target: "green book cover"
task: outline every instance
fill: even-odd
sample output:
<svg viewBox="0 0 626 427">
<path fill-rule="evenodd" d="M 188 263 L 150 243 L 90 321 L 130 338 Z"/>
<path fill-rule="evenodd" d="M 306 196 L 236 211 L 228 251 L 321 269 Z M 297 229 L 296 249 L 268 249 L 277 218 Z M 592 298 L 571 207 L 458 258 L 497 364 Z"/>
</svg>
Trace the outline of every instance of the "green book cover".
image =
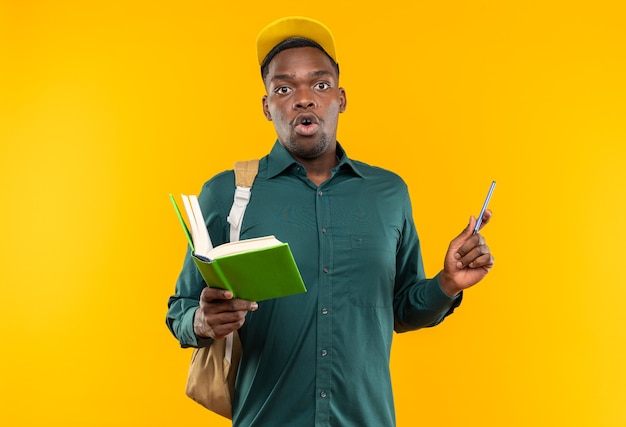
<svg viewBox="0 0 626 427">
<path fill-rule="evenodd" d="M 169 194 L 169 197 L 172 204 L 175 210 L 177 216 L 185 234 L 190 247 L 192 252 L 195 250 L 191 234 L 189 229 L 183 218 L 180 210 L 172 194 Z"/>
<path fill-rule="evenodd" d="M 286 242 L 278 245 L 221 257 L 211 261 L 205 261 L 194 256 L 194 260 L 200 272 L 208 286 L 215 287 L 232 291 L 235 297 L 251 301 L 259 301 L 306 292 L 306 289 L 290 249 Z"/>
</svg>

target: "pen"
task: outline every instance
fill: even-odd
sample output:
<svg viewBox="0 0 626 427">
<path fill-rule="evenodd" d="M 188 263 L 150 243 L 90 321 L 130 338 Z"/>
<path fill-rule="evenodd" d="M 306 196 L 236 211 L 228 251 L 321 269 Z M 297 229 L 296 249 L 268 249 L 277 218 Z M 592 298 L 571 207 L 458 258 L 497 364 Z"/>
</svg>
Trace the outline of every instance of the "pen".
<svg viewBox="0 0 626 427">
<path fill-rule="evenodd" d="M 479 230 L 482 223 L 483 216 L 485 211 L 486 210 L 494 189 L 496 184 L 495 180 L 491 184 L 491 185 L 486 198 L 479 215 L 474 229 L 472 234 L 476 234 Z"/>
</svg>

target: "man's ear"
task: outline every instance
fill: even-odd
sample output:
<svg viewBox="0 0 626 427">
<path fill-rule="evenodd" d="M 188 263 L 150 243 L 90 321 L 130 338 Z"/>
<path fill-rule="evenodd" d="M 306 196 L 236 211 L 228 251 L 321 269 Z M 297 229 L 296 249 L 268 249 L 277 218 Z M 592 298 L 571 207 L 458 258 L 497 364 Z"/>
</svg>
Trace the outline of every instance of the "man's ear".
<svg viewBox="0 0 626 427">
<path fill-rule="evenodd" d="M 268 121 L 272 121 L 272 118 L 270 113 L 268 104 L 267 99 L 268 99 L 267 95 L 264 95 L 262 98 L 262 106 L 264 115 Z"/>
<path fill-rule="evenodd" d="M 344 88 L 339 88 L 340 94 L 340 107 L 339 112 L 342 113 L 346 110 L 347 104 L 347 98 L 346 93 Z"/>
</svg>

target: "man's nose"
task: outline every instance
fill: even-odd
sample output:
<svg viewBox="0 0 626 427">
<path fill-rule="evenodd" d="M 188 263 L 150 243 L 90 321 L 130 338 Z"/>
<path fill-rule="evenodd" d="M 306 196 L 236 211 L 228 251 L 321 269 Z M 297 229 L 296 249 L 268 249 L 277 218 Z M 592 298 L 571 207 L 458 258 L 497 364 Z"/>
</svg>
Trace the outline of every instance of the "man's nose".
<svg viewBox="0 0 626 427">
<path fill-rule="evenodd" d="M 304 109 L 313 108 L 317 105 L 310 90 L 299 90 L 295 98 L 293 108 L 296 109 Z"/>
</svg>

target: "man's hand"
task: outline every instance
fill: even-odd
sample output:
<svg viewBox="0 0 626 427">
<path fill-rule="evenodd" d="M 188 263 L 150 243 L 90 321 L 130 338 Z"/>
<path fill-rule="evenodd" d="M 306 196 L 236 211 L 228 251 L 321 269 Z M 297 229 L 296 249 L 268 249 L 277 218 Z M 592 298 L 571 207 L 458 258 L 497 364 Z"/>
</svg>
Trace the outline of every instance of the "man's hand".
<svg viewBox="0 0 626 427">
<path fill-rule="evenodd" d="M 444 268 L 440 276 L 440 284 L 444 292 L 450 296 L 455 296 L 465 289 L 474 285 L 484 278 L 494 264 L 494 260 L 489 248 L 486 244 L 484 238 L 478 233 L 472 234 L 477 220 L 474 217 L 470 217 L 470 222 L 464 231 L 450 243 L 444 262 Z M 492 215 L 491 210 L 486 210 L 483 215 L 483 220 L 480 229 L 482 229 L 489 221 Z"/>
<path fill-rule="evenodd" d="M 232 292 L 216 288 L 205 287 L 200 296 L 200 305 L 196 310 L 194 317 L 194 331 L 197 336 L 218 339 L 222 339 L 235 330 L 239 329 L 244 323 L 246 314 L 250 311 L 255 311 L 259 308 L 257 303 L 239 299 L 233 299 Z"/>
</svg>

